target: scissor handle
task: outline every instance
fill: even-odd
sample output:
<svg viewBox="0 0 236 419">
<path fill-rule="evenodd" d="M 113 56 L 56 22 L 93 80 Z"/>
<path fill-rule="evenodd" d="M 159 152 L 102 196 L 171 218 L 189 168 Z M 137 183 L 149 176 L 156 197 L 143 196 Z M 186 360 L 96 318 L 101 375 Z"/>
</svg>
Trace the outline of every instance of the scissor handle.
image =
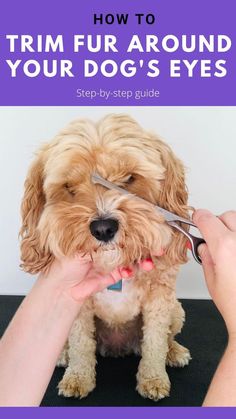
<svg viewBox="0 0 236 419">
<path fill-rule="evenodd" d="M 187 237 L 191 245 L 191 248 L 192 254 L 195 260 L 200 264 L 202 264 L 202 261 L 199 255 L 198 251 L 198 247 L 201 243 L 202 244 L 206 243 L 204 239 L 194 236 L 189 233 L 188 233 Z"/>
<path fill-rule="evenodd" d="M 204 239 L 199 237 L 194 236 L 183 228 L 176 222 L 173 222 L 171 221 L 167 223 L 184 234 L 188 239 L 191 245 L 191 248 L 192 254 L 195 260 L 200 264 L 202 264 L 202 262 L 197 250 L 199 245 L 202 244 L 206 243 Z"/>
<path fill-rule="evenodd" d="M 176 215 L 162 208 L 155 206 L 156 209 L 163 214 L 165 219 L 167 223 L 181 232 L 187 237 L 191 245 L 191 248 L 194 259 L 200 264 L 202 263 L 201 259 L 198 253 L 197 249 L 200 244 L 205 243 L 204 239 L 197 237 L 192 235 L 177 223 L 180 222 L 195 227 L 197 226 L 191 221 Z M 130 192 L 104 179 L 97 173 L 92 173 L 91 179 L 94 184 L 100 184 L 109 189 L 114 189 L 124 194 L 130 194 Z M 134 196 L 138 199 L 147 203 L 147 201 L 140 197 Z"/>
</svg>

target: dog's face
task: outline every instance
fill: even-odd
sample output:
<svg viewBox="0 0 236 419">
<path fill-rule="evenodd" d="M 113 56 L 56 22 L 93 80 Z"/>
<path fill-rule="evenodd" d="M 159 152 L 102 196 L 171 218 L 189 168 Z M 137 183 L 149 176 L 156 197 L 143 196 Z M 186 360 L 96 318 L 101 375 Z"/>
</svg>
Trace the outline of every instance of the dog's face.
<svg viewBox="0 0 236 419">
<path fill-rule="evenodd" d="M 87 120 L 80 120 L 71 124 L 50 143 L 42 148 L 29 171 L 25 184 L 25 193 L 22 204 L 23 225 L 21 230 L 22 240 L 22 259 L 24 269 L 34 274 L 49 265 L 53 258 L 65 255 L 70 256 L 78 252 L 89 253 L 103 271 L 108 271 L 119 265 L 128 265 L 152 253 L 165 249 L 166 253 L 162 258 L 169 264 L 182 263 L 186 261 L 185 239 L 179 233 L 174 233 L 161 216 L 152 207 L 134 198 L 92 183 L 91 178 L 92 173 L 96 172 L 106 179 L 151 202 L 184 216 L 187 215 L 187 195 L 184 182 L 184 171 L 181 163 L 173 154 L 168 146 L 154 136 L 147 133 L 134 121 L 126 115 L 110 115 L 97 124 Z"/>
</svg>

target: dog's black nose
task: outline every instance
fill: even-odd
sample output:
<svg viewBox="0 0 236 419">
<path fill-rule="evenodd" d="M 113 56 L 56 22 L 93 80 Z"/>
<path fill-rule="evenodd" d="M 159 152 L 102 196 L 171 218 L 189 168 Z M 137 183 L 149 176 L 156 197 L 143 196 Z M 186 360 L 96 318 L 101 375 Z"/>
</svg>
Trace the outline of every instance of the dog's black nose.
<svg viewBox="0 0 236 419">
<path fill-rule="evenodd" d="M 90 227 L 91 234 L 98 240 L 100 241 L 107 242 L 113 239 L 113 238 L 118 230 L 119 225 L 117 220 L 115 219 L 99 219 L 91 222 Z"/>
</svg>

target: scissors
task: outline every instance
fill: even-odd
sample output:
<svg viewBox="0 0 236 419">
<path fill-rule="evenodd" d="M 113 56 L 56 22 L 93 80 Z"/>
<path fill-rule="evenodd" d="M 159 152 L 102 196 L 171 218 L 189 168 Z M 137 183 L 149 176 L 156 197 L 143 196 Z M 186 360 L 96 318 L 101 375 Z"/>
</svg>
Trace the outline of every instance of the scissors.
<svg viewBox="0 0 236 419">
<path fill-rule="evenodd" d="M 94 184 L 99 184 L 111 190 L 116 190 L 121 193 L 124 194 L 132 195 L 136 198 L 148 204 L 153 206 L 156 210 L 164 216 L 166 222 L 171 226 L 182 233 L 188 238 L 191 248 L 192 254 L 195 260 L 201 265 L 202 262 L 197 250 L 199 245 L 205 243 L 205 241 L 203 238 L 197 237 L 191 234 L 178 224 L 178 222 L 197 228 L 195 224 L 192 221 L 179 216 L 165 209 L 153 204 L 138 196 L 133 194 L 126 190 L 103 178 L 97 173 L 92 173 L 91 179 Z"/>
</svg>

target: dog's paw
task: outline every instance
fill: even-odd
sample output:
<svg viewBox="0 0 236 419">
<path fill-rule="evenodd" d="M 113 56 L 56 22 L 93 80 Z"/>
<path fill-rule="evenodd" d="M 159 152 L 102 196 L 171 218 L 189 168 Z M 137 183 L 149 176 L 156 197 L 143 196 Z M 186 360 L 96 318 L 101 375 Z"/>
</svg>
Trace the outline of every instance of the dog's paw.
<svg viewBox="0 0 236 419">
<path fill-rule="evenodd" d="M 172 367 L 183 367 L 189 364 L 190 359 L 191 361 L 191 356 L 189 350 L 175 341 L 172 341 L 170 345 L 169 350 L 167 355 L 166 364 Z"/>
<path fill-rule="evenodd" d="M 95 387 L 95 377 L 92 377 L 94 378 L 83 376 L 82 378 L 79 374 L 69 371 L 71 372 L 66 372 L 63 377 L 63 378 L 58 385 L 58 390 L 59 388 L 58 394 L 67 397 L 85 398 Z"/>
<path fill-rule="evenodd" d="M 161 377 L 151 378 L 144 378 L 139 377 L 138 379 L 137 386 L 136 388 L 140 395 L 146 398 L 153 399 L 151 400 L 157 401 L 165 397 L 169 397 L 170 387 L 170 382 L 167 374 L 165 374 L 165 375 Z"/>
</svg>

